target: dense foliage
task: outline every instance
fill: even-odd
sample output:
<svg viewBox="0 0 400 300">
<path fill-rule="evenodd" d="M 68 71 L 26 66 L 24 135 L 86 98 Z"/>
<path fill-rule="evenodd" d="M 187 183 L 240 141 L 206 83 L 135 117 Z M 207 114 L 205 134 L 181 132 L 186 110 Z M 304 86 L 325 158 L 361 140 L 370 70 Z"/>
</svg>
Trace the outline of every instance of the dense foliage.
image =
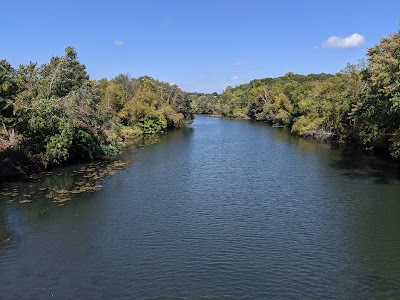
<svg viewBox="0 0 400 300">
<path fill-rule="evenodd" d="M 192 108 L 195 113 L 210 113 L 231 118 L 247 118 L 259 121 L 266 121 L 278 126 L 289 126 L 293 132 L 303 136 L 311 136 L 322 139 L 334 139 L 346 142 L 360 144 L 372 149 L 389 149 L 392 157 L 400 157 L 400 32 L 382 39 L 380 44 L 368 49 L 367 60 L 363 60 L 357 65 L 349 65 L 343 70 L 335 75 L 320 74 L 300 75 L 289 73 L 282 77 L 257 80 L 235 87 L 227 87 L 221 95 L 209 94 L 191 94 Z"/>
<path fill-rule="evenodd" d="M 27 156 L 45 166 L 58 164 L 70 160 L 87 160 L 117 152 L 122 141 L 134 136 L 164 132 L 169 129 L 184 126 L 192 121 L 194 113 L 213 114 L 231 118 L 248 118 L 253 120 L 270 122 L 276 126 L 289 126 L 294 133 L 324 139 L 332 139 L 359 144 L 375 149 L 389 149 L 392 157 L 400 157 L 400 31 L 382 39 L 379 44 L 369 49 L 366 58 L 357 65 L 349 65 L 336 75 L 322 74 L 301 75 L 289 73 L 282 77 L 261 79 L 234 87 L 227 87 L 222 94 L 185 93 L 179 87 L 145 76 L 135 79 L 122 74 L 112 79 L 90 80 L 84 65 L 78 61 L 74 48 L 67 47 L 63 57 L 52 57 L 49 63 L 39 66 L 32 62 L 15 69 L 5 60 L 0 60 L 0 151 L 20 150 Z"/>
<path fill-rule="evenodd" d="M 149 77 L 142 77 L 138 79 L 132 79 L 125 75 L 120 75 L 111 80 L 90 81 L 84 65 L 78 61 L 77 54 L 73 48 L 67 47 L 63 57 L 52 57 L 49 63 L 39 66 L 33 62 L 15 69 L 5 60 L 0 60 L 0 123 L 2 127 L 0 134 L 0 151 L 15 149 L 23 150 L 27 156 L 45 166 L 57 164 L 70 160 L 89 160 L 96 157 L 117 153 L 125 132 L 132 132 L 136 135 L 162 132 L 170 128 L 183 126 L 192 120 L 188 96 L 176 86 L 160 82 Z"/>
<path fill-rule="evenodd" d="M 131 127 L 140 133 L 148 134 L 163 132 L 170 128 L 174 128 L 181 127 L 189 123 L 193 118 L 190 108 L 190 103 L 187 94 L 175 85 L 171 85 L 167 83 L 160 82 L 150 77 L 146 76 L 136 79 L 132 79 L 125 75 L 120 75 L 110 81 L 103 79 L 98 82 L 101 98 L 101 106 L 113 116 L 119 118 L 123 125 Z"/>
</svg>

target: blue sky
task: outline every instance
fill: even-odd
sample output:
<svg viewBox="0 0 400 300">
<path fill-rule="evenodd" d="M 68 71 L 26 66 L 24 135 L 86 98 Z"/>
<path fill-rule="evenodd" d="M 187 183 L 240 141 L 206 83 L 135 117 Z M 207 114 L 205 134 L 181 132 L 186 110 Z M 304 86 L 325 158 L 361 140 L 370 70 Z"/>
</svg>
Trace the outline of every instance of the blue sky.
<svg viewBox="0 0 400 300">
<path fill-rule="evenodd" d="M 400 1 L 381 0 L 377 1 L 318 1 L 218 0 L 199 0 L 83 1 L 26 1 L 2 1 L 0 23 L 2 30 L 0 44 L 0 59 L 6 59 L 15 67 L 33 61 L 40 64 L 48 62 L 51 56 L 62 55 L 66 46 L 73 46 L 92 79 L 112 78 L 121 73 L 136 77 L 148 75 L 160 80 L 176 84 L 186 91 L 211 92 L 220 92 L 228 85 L 234 86 L 258 78 L 281 76 L 288 72 L 304 74 L 325 72 L 336 73 L 348 63 L 354 63 L 365 56 L 367 48 L 379 42 L 380 38 L 399 30 L 400 13 Z"/>
</svg>

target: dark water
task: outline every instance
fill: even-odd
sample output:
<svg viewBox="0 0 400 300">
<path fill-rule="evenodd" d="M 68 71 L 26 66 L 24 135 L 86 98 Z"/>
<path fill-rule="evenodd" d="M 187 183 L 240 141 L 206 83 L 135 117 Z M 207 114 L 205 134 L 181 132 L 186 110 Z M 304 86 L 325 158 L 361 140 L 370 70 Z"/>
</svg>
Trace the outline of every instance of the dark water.
<svg viewBox="0 0 400 300">
<path fill-rule="evenodd" d="M 0 205 L 0 239 L 7 240 L 0 247 L 0 299 L 79 299 L 142 298 L 283 299 L 397 299 L 400 295 L 400 167 L 376 157 L 361 153 L 335 149 L 328 145 L 293 137 L 284 129 L 272 128 L 264 124 L 210 118 L 198 116 L 192 126 L 161 137 L 160 142 L 127 154 L 120 159 L 135 160 L 115 174 L 102 180 L 103 188 L 90 193 L 77 194 L 62 207 L 39 194 L 30 204 L 7 203 L 10 196 L 3 196 Z M 47 177 L 40 183 L 17 183 L 14 188 L 21 191 L 52 185 L 68 188 L 73 180 L 70 168 Z"/>
</svg>

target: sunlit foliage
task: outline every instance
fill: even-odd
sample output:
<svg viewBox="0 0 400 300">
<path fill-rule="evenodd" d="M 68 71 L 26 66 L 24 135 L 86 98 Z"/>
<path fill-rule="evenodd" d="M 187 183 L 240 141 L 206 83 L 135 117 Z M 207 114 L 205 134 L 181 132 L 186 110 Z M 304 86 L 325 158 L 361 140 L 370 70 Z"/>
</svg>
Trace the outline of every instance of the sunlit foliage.
<svg viewBox="0 0 400 300">
<path fill-rule="evenodd" d="M 120 75 L 111 80 L 104 79 L 97 81 L 90 80 L 84 65 L 79 62 L 76 51 L 70 47 L 66 47 L 64 56 L 51 58 L 49 63 L 38 66 L 34 62 L 15 69 L 5 60 L 0 61 L 0 123 L 2 129 L 0 133 L 0 150 L 12 149 L 22 151 L 33 160 L 45 166 L 58 164 L 72 160 L 90 160 L 98 157 L 117 153 L 124 137 L 122 128 L 131 128 L 135 135 L 165 132 L 167 129 L 184 126 L 193 120 L 188 95 L 176 86 L 161 82 L 146 76 L 134 80 L 125 75 Z"/>
<path fill-rule="evenodd" d="M 234 87 L 227 87 L 224 92 L 216 97 L 203 94 L 192 94 L 192 106 L 194 113 L 210 113 L 231 118 L 247 118 L 257 121 L 269 122 L 276 126 L 289 126 L 294 133 L 304 136 L 311 136 L 319 139 L 332 140 L 337 140 L 365 146 L 374 149 L 389 149 L 392 156 L 400 158 L 400 32 L 382 39 L 379 44 L 369 49 L 367 53 L 367 58 L 356 65 L 348 65 L 344 70 L 334 75 L 320 74 L 303 75 L 288 73 L 284 77 L 259 79 Z"/>
</svg>

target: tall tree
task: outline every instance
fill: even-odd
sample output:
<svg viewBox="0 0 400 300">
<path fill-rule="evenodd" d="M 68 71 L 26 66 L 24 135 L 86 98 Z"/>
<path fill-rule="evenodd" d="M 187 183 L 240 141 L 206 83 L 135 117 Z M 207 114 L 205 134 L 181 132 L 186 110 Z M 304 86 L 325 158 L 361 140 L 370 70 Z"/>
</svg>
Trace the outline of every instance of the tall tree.
<svg viewBox="0 0 400 300">
<path fill-rule="evenodd" d="M 13 101 L 17 91 L 17 87 L 15 77 L 15 71 L 9 63 L 5 60 L 1 60 L 0 63 L 0 124 L 7 133 L 9 128 L 9 127 L 12 122 L 13 108 Z"/>
<path fill-rule="evenodd" d="M 20 67 L 21 82 L 25 83 L 15 102 L 15 113 L 18 118 L 17 129 L 24 137 L 25 150 L 39 157 L 45 165 L 50 164 L 57 164 L 70 159 L 90 159 L 110 152 L 115 149 L 107 137 L 106 133 L 110 126 L 109 122 L 102 112 L 98 109 L 99 95 L 98 91 L 92 86 L 84 66 L 77 60 L 77 54 L 73 48 L 67 46 L 64 56 L 51 58 L 50 63 L 37 68 L 33 65 Z"/>
<path fill-rule="evenodd" d="M 362 101 L 358 102 L 351 114 L 355 124 L 359 129 L 359 133 L 362 140 L 365 144 L 374 147 L 378 147 L 386 144 L 390 145 L 392 155 L 396 157 L 400 157 L 400 31 L 392 34 L 388 37 L 382 38 L 379 44 L 368 49 L 368 66 L 363 72 L 363 78 L 366 84 L 363 96 Z"/>
</svg>

